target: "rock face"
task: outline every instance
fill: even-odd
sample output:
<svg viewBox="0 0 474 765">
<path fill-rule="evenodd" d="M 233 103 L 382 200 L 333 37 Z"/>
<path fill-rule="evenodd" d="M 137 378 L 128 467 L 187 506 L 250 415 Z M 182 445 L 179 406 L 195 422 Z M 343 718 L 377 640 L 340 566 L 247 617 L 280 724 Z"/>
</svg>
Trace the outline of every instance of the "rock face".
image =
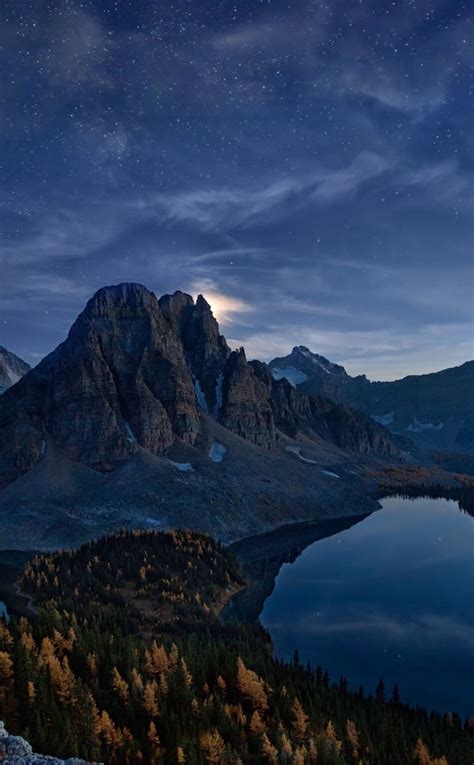
<svg viewBox="0 0 474 765">
<path fill-rule="evenodd" d="M 326 396 L 337 402 L 363 412 L 396 433 L 404 433 L 419 446 L 457 451 L 474 451 L 474 361 L 467 362 L 461 366 L 430 374 L 409 376 L 399 380 L 388 382 L 371 382 L 363 375 L 351 378 L 342 366 L 334 364 L 303 346 L 296 346 L 288 356 L 274 359 L 269 365 L 275 380 L 285 378 L 302 392 L 317 396 Z"/>
<path fill-rule="evenodd" d="M 190 296 L 180 292 L 157 299 L 153 293 L 138 284 L 122 284 L 98 290 L 72 327 L 66 340 L 0 398 L 0 484 L 6 484 L 38 463 L 50 447 L 59 450 L 70 459 L 101 471 L 110 471 L 129 458 L 140 447 L 156 455 L 165 453 L 177 439 L 192 447 L 197 441 L 201 426 L 200 410 L 205 410 L 231 431 L 251 443 L 268 448 L 278 440 L 278 428 L 288 433 L 315 433 L 343 448 L 366 453 L 395 454 L 397 450 L 385 429 L 349 410 L 295 391 L 285 380 L 275 381 L 265 365 L 258 362 L 247 363 L 243 349 L 231 353 L 208 304 L 201 295 L 195 303 Z"/>
<path fill-rule="evenodd" d="M 55 757 L 34 754 L 31 746 L 23 737 L 11 735 L 5 730 L 4 723 L 0 720 L 0 760 L 3 765 L 87 765 L 86 761 L 75 758 L 70 758 L 66 760 L 59 759 Z M 92 762 L 88 765 L 94 765 Z"/>
<path fill-rule="evenodd" d="M 15 383 L 29 371 L 30 367 L 29 365 L 13 353 L 2 346 L 0 346 L 0 394 L 1 394 Z"/>
<path fill-rule="evenodd" d="M 376 454 L 395 457 L 399 451 L 387 431 L 369 418 L 343 405 L 337 404 L 330 399 L 308 395 L 295 388 L 285 378 L 273 383 L 271 400 L 277 428 L 293 438 L 302 432 L 310 437 L 317 436 L 326 439 L 345 451 L 362 454 Z"/>
<path fill-rule="evenodd" d="M 240 348 L 229 356 L 224 369 L 224 375 L 222 397 L 222 407 L 220 418 L 223 425 L 243 438 L 261 446 L 269 447 L 276 441 L 276 427 L 271 402 L 272 387 L 267 377 L 259 373 L 259 366 L 247 363 L 244 349 Z"/>
<path fill-rule="evenodd" d="M 192 297 L 181 292 L 177 292 L 173 295 L 165 295 L 158 301 L 163 312 L 170 320 L 182 343 L 189 368 L 191 369 L 195 387 L 198 392 L 201 408 L 212 413 L 216 413 L 221 403 L 219 394 L 221 382 L 219 379 L 230 352 L 224 337 L 220 335 L 218 325 L 207 302 L 202 295 L 199 295 L 195 305 Z"/>
</svg>

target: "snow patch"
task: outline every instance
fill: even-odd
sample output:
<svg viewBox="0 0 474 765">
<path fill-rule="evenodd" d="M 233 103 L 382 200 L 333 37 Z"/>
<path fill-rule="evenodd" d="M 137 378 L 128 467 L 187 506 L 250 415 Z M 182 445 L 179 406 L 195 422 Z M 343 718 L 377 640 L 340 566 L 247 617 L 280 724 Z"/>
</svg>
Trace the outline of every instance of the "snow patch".
<svg viewBox="0 0 474 765">
<path fill-rule="evenodd" d="M 284 368 L 272 368 L 272 375 L 275 380 L 287 379 L 288 382 L 294 387 L 308 380 L 308 376 L 303 372 L 299 370 L 294 367 L 288 367 Z"/>
<path fill-rule="evenodd" d="M 204 393 L 201 387 L 199 380 L 196 379 L 194 382 L 194 386 L 196 398 L 198 404 L 201 409 L 207 413 L 208 412 L 208 408 Z"/>
<path fill-rule="evenodd" d="M 21 378 L 21 376 L 16 373 L 11 369 L 8 369 L 8 374 L 10 382 L 11 387 L 12 386 L 18 382 Z"/>
<path fill-rule="evenodd" d="M 321 470 L 321 474 L 322 473 L 328 476 L 339 479 L 340 477 L 339 475 L 331 471 L 325 470 Z"/>
<path fill-rule="evenodd" d="M 387 426 L 393 423 L 394 416 L 393 412 L 392 412 L 380 415 L 370 415 L 373 420 L 380 424 L 384 426 Z"/>
<path fill-rule="evenodd" d="M 162 526 L 162 522 L 158 520 L 148 517 L 145 522 L 148 526 L 152 528 L 156 528 Z"/>
<path fill-rule="evenodd" d="M 303 346 L 299 346 L 298 350 L 301 355 L 311 361 L 313 365 L 318 367 L 323 370 L 327 374 L 331 374 L 337 369 L 337 365 L 334 364 L 325 358 L 313 353 Z"/>
<path fill-rule="evenodd" d="M 418 433 L 426 431 L 441 431 L 444 427 L 444 423 L 442 422 L 436 425 L 432 423 L 428 422 L 419 422 L 415 416 L 414 423 L 409 425 L 406 431 Z"/>
<path fill-rule="evenodd" d="M 318 464 L 315 461 L 304 457 L 301 454 L 301 447 L 291 446 L 287 446 L 286 448 L 286 452 L 293 454 L 299 458 L 302 461 L 306 463 L 313 464 Z"/>
<path fill-rule="evenodd" d="M 182 472 L 189 472 L 193 471 L 193 468 L 191 463 L 180 463 L 171 461 L 171 464 L 177 469 Z"/>
<path fill-rule="evenodd" d="M 224 457 L 227 452 L 227 448 L 223 445 L 216 441 L 212 445 L 208 453 L 209 458 L 215 463 L 219 463 L 222 462 Z"/>
<path fill-rule="evenodd" d="M 222 407 L 223 399 L 223 392 L 222 392 L 224 376 L 222 372 L 218 376 L 216 381 L 215 394 L 216 402 L 214 408 L 214 414 L 217 418 L 219 415 L 219 413 Z"/>
<path fill-rule="evenodd" d="M 125 429 L 127 433 L 127 440 L 132 443 L 137 443 L 137 439 L 130 425 L 127 421 L 124 421 Z"/>
</svg>

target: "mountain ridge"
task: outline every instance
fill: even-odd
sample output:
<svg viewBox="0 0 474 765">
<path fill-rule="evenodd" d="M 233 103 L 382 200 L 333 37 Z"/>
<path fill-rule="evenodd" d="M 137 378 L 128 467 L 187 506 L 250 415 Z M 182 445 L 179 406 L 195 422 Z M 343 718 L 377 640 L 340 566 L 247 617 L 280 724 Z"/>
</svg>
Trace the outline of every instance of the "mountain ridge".
<svg viewBox="0 0 474 765">
<path fill-rule="evenodd" d="M 219 397 L 217 418 L 224 426 L 244 439 L 269 448 L 277 441 L 275 418 L 286 424 L 291 413 L 294 427 L 309 433 L 315 432 L 345 448 L 396 456 L 399 451 L 385 430 L 363 418 L 351 415 L 353 436 L 349 443 L 343 443 L 340 436 L 341 409 L 331 420 L 327 415 L 336 413 L 335 406 L 300 393 L 283 396 L 286 381 L 274 382 L 263 363 L 247 363 L 244 350 L 230 351 L 207 302 L 200 296 L 196 303 L 182 292 L 159 299 L 142 285 L 124 283 L 114 287 L 104 287 L 94 295 L 73 324 L 66 340 L 7 392 L 0 401 L 0 481 L 6 483 L 35 465 L 51 441 L 64 450 L 69 458 L 99 470 L 110 470 L 128 458 L 138 445 L 156 454 L 163 454 L 177 438 L 192 446 L 200 435 L 199 410 L 214 412 Z"/>
<path fill-rule="evenodd" d="M 267 365 L 257 361 L 248 362 L 243 348 L 231 352 L 206 301 L 179 292 L 159 298 L 141 285 L 126 283 L 98 290 L 75 321 L 65 341 L 0 398 L 0 485 L 0 528 L 4 546 L 48 546 L 81 541 L 130 523 L 193 527 L 215 534 L 228 541 L 288 522 L 335 514 L 351 514 L 374 508 L 376 484 L 363 465 L 403 459 L 399 447 L 387 429 L 344 405 L 294 389 L 286 380 L 274 381 Z"/>
<path fill-rule="evenodd" d="M 390 428 L 392 432 L 405 434 L 423 448 L 437 448 L 447 450 L 469 451 L 474 449 L 474 406 L 472 392 L 474 385 L 474 361 L 468 361 L 459 366 L 421 375 L 410 375 L 395 381 L 369 381 L 365 375 L 351 377 L 341 365 L 335 365 L 302 346 L 295 346 L 290 354 L 272 360 L 268 365 L 278 380 L 287 375 L 290 382 L 300 390 L 310 394 L 330 397 L 370 416 L 376 421 Z M 324 359 L 326 369 L 322 372 L 319 359 Z"/>
</svg>

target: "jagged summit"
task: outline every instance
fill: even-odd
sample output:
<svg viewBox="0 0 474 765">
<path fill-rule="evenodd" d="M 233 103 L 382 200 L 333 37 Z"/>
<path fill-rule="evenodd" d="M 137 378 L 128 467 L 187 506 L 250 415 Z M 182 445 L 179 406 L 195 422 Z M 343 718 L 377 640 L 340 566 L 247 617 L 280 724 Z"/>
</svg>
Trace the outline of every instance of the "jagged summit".
<svg viewBox="0 0 474 765">
<path fill-rule="evenodd" d="M 198 444 L 203 425 L 203 414 L 209 415 L 245 441 L 267 448 L 275 446 L 281 432 L 316 434 L 342 447 L 362 452 L 394 454 L 398 451 L 382 427 L 358 418 L 354 436 L 354 419 L 351 415 L 351 438 L 344 431 L 344 418 L 331 418 L 327 402 L 310 401 L 303 393 L 286 394 L 286 381 L 274 381 L 265 364 L 247 362 L 243 349 L 231 352 L 208 303 L 201 294 L 195 302 L 191 296 L 179 291 L 159 298 L 141 284 L 124 283 L 102 288 L 92 297 L 74 323 L 66 340 L 0 399 L 0 483 L 7 483 L 37 464 L 51 445 L 60 450 L 70 459 L 101 471 L 113 470 L 140 447 L 156 455 L 164 454 L 177 440 L 189 446 Z M 312 355 L 306 348 L 297 352 L 309 354 L 308 363 L 313 363 Z"/>
<path fill-rule="evenodd" d="M 293 385 L 296 386 L 322 376 L 324 377 L 331 376 L 337 378 L 347 378 L 348 376 L 344 367 L 331 362 L 325 357 L 315 353 L 305 346 L 301 345 L 293 347 L 291 354 L 285 357 L 274 358 L 269 365 L 275 380 L 286 379 Z"/>
</svg>

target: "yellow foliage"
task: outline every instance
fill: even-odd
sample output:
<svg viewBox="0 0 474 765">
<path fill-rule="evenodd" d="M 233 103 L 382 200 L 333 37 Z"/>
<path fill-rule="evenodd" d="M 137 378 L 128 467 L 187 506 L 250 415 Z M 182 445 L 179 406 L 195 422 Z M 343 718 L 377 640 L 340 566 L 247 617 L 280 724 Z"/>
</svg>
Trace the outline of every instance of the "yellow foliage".
<svg viewBox="0 0 474 765">
<path fill-rule="evenodd" d="M 148 729 L 147 736 L 148 740 L 150 744 L 155 750 L 154 754 L 159 755 L 160 743 L 161 743 L 158 735 L 155 723 L 151 721 Z"/>
<path fill-rule="evenodd" d="M 250 730 L 252 734 L 258 736 L 264 733 L 265 729 L 265 725 L 258 711 L 259 710 L 255 710 L 252 715 L 249 725 Z"/>
<path fill-rule="evenodd" d="M 240 656 L 237 663 L 237 683 L 239 688 L 243 695 L 247 697 L 251 702 L 252 706 L 262 711 L 268 710 L 268 699 L 265 690 L 264 682 L 259 678 L 257 674 L 251 670 L 247 669 Z"/>
<path fill-rule="evenodd" d="M 266 733 L 263 731 L 262 740 L 262 753 L 265 759 L 265 762 L 269 765 L 277 765 L 278 761 L 278 750 L 273 745 L 270 741 Z"/>
<path fill-rule="evenodd" d="M 0 651 L 0 701 L 4 701 L 8 691 L 11 687 L 13 679 L 13 662 L 8 652 Z"/>
<path fill-rule="evenodd" d="M 144 694 L 143 705 L 147 713 L 150 717 L 154 717 L 158 716 L 159 712 L 157 700 L 157 692 L 158 688 L 157 684 L 155 680 L 152 681 L 145 684 Z"/>
<path fill-rule="evenodd" d="M 348 741 L 352 749 L 352 756 L 354 760 L 358 761 L 359 757 L 359 733 L 353 721 L 347 719 L 346 728 L 346 732 Z"/>
<path fill-rule="evenodd" d="M 220 763 L 221 757 L 224 751 L 224 742 L 218 731 L 214 730 L 215 731 L 208 731 L 202 734 L 200 738 L 200 748 L 207 765 L 217 765 Z"/>
<path fill-rule="evenodd" d="M 120 674 L 117 668 L 115 666 L 112 671 L 112 683 L 114 688 L 122 703 L 126 704 L 129 699 L 129 689 L 128 684 L 124 678 Z"/>
<path fill-rule="evenodd" d="M 28 699 L 30 706 L 34 703 L 36 695 L 36 692 L 34 684 L 32 681 L 28 681 L 27 687 Z"/>
<path fill-rule="evenodd" d="M 293 720 L 292 724 L 296 739 L 301 742 L 305 737 L 307 732 L 308 722 L 308 717 L 305 712 L 299 700 L 295 698 L 292 709 L 294 719 Z"/>
</svg>

